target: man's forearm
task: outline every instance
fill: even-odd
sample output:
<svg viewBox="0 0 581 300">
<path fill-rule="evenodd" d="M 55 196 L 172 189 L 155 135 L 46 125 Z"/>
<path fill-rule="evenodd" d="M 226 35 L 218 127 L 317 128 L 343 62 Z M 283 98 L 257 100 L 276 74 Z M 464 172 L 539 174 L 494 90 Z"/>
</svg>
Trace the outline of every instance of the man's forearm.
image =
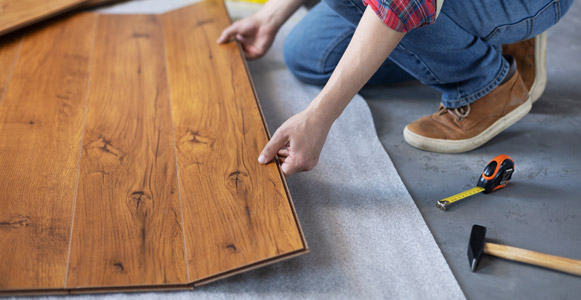
<svg viewBox="0 0 581 300">
<path fill-rule="evenodd" d="M 329 80 L 317 97 L 312 101 L 308 109 L 316 112 L 319 116 L 327 121 L 332 122 L 339 116 L 350 101 L 378 69 L 397 45 L 405 34 L 396 31 L 383 24 L 375 14 L 371 8 L 367 7 L 350 43 Z"/>
<path fill-rule="evenodd" d="M 269 0 L 264 6 L 258 13 L 262 17 L 266 20 L 273 26 L 276 28 L 280 28 L 286 21 L 306 0 Z"/>
</svg>

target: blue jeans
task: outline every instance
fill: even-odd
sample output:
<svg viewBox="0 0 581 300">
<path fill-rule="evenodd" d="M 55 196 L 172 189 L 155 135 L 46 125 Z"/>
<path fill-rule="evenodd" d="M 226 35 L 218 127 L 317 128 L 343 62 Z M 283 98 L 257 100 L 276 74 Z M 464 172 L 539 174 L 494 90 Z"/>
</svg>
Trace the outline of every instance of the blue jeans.
<svg viewBox="0 0 581 300">
<path fill-rule="evenodd" d="M 466 0 L 449 0 L 444 2 L 440 15 L 434 24 L 412 30 L 406 35 L 370 80 L 368 84 L 386 84 L 416 79 L 441 91 L 443 105 L 449 108 L 457 108 L 471 103 L 484 96 L 499 85 L 508 73 L 509 65 L 502 55 L 500 46 L 533 37 L 541 33 L 558 22 L 571 6 L 573 0 L 494 0 L 488 1 Z M 289 69 L 300 79 L 308 83 L 322 85 L 326 83 L 346 48 L 365 9 L 361 0 L 325 0 L 318 4 L 299 22 L 286 39 L 284 47 L 284 58 Z"/>
</svg>

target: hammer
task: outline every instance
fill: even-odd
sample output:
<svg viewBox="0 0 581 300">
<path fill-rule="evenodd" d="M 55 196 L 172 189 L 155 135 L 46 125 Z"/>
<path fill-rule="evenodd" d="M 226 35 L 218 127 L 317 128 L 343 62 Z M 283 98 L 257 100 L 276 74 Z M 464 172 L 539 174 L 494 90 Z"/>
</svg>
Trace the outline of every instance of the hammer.
<svg viewBox="0 0 581 300">
<path fill-rule="evenodd" d="M 556 256 L 546 254 L 509 246 L 485 242 L 486 231 L 486 227 L 478 225 L 474 225 L 471 232 L 468 249 L 468 257 L 472 272 L 475 272 L 483 254 L 486 254 L 506 259 L 539 266 L 581 276 L 581 260 L 572 259 Z"/>
</svg>

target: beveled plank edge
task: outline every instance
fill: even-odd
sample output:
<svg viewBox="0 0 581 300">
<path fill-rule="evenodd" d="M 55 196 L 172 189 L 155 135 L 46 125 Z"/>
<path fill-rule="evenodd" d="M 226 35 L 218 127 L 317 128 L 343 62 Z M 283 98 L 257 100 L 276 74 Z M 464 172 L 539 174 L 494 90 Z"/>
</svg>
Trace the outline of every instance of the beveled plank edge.
<svg viewBox="0 0 581 300">
<path fill-rule="evenodd" d="M 194 288 L 192 284 L 184 284 L 182 285 L 162 285 L 140 286 L 120 286 L 114 287 L 92 288 L 59 289 L 49 289 L 27 290 L 4 290 L 0 291 L 0 297 L 11 296 L 34 296 L 57 295 L 68 295 L 91 294 L 116 293 L 130 293 L 145 292 L 168 291 L 180 291 L 193 290 Z"/>
<path fill-rule="evenodd" d="M 288 199 L 289 204 L 295 220 L 295 223 L 299 232 L 303 246 L 304 253 L 308 253 L 309 251 L 308 245 L 304 235 L 304 233 L 299 221 L 293 201 L 287 185 L 286 179 L 282 171 L 279 161 L 277 157 L 275 157 L 274 162 L 276 165 Z M 244 56 L 242 48 L 239 42 L 235 41 L 236 42 L 239 54 L 242 59 L 248 80 L 252 90 L 254 97 L 255 102 L 259 110 L 261 119 L 264 127 L 267 138 L 270 142 L 271 135 L 264 117 L 264 113 L 259 100 L 258 95 L 256 91 L 255 85 L 250 74 L 248 64 Z M 226 17 L 231 25 L 232 21 L 228 12 L 225 5 L 224 0 L 218 0 L 215 2 L 219 2 L 223 8 L 223 11 L 226 12 Z"/>
<path fill-rule="evenodd" d="M 68 251 L 67 256 L 64 280 L 64 289 L 67 285 L 70 263 L 70 258 L 72 245 L 73 233 L 76 210 L 76 204 L 78 196 L 79 183 L 80 179 L 80 173 L 82 156 L 84 139 L 89 98 L 91 89 L 91 77 L 93 69 L 95 56 L 94 56 L 96 45 L 97 32 L 99 21 L 99 14 L 93 13 L 93 20 L 94 18 L 92 32 L 93 38 L 87 71 L 88 72 L 84 103 L 83 118 L 81 128 L 81 136 L 79 145 L 78 162 L 75 184 L 72 213 L 70 226 Z"/>
<path fill-rule="evenodd" d="M 81 8 L 86 9 L 91 9 L 96 7 L 105 6 L 117 3 L 129 1 L 130 0 L 87 0 L 82 6 Z"/>
<path fill-rule="evenodd" d="M 0 30 L 0 36 L 22 29 L 31 25 L 39 23 L 47 20 L 53 17 L 70 12 L 77 8 L 84 6 L 88 0 L 83 0 L 76 3 L 72 3 L 71 5 L 65 6 L 60 9 L 54 10 L 42 16 L 35 18 L 29 20 L 18 24 L 18 25 L 13 26 Z"/>
<path fill-rule="evenodd" d="M 278 256 L 260 261 L 238 268 L 226 271 L 222 273 L 205 278 L 191 283 L 185 284 L 151 285 L 119 286 L 112 286 L 99 288 L 91 287 L 83 287 L 71 289 L 49 289 L 27 290 L 4 290 L 0 291 L 0 296 L 22 296 L 45 295 L 61 295 L 84 294 L 120 293 L 144 292 L 165 291 L 179 291 L 192 290 L 197 287 L 211 283 L 215 281 L 219 280 L 279 262 L 308 253 L 309 249 L 301 249 Z"/>
<path fill-rule="evenodd" d="M 85 294 L 92 294 L 115 293 L 124 293 L 151 292 L 155 292 L 162 291 L 160 292 L 171 291 L 181 291 L 192 290 L 194 289 L 193 285 L 189 284 L 184 284 L 182 285 L 176 285 L 154 286 L 128 286 L 109 288 L 88 288 L 80 290 L 72 289 L 68 289 L 68 294 L 72 295 Z"/>
<path fill-rule="evenodd" d="M 192 282 L 193 286 L 196 287 L 214 282 L 215 281 L 219 280 L 239 274 L 256 269 L 269 265 L 287 260 L 301 255 L 309 253 L 309 249 L 304 248 L 298 250 L 292 251 L 285 254 L 274 257 L 269 258 L 259 261 L 237 268 L 232 269 L 218 274 L 214 275 Z"/>
</svg>

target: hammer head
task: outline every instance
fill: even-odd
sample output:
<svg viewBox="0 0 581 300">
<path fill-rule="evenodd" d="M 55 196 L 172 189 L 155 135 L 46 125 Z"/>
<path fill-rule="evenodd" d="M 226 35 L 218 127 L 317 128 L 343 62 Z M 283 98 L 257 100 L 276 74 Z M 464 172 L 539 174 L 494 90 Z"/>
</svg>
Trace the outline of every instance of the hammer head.
<svg viewBox="0 0 581 300">
<path fill-rule="evenodd" d="M 468 254 L 469 263 L 471 267 L 472 272 L 475 272 L 478 265 L 480 261 L 484 251 L 485 239 L 486 231 L 486 227 L 478 225 L 473 225 L 469 241 L 468 250 L 467 254 Z"/>
</svg>

